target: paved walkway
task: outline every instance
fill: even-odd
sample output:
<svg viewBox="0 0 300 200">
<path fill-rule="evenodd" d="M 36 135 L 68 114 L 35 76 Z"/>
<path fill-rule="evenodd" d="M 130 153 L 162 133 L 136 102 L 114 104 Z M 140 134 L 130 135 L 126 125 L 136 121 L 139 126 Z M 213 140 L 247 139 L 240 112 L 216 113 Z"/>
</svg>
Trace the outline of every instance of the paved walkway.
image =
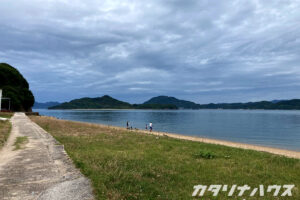
<svg viewBox="0 0 300 200">
<path fill-rule="evenodd" d="M 42 200 L 57 200 L 64 199 L 77 200 L 93 199 L 92 190 L 89 182 L 73 165 L 71 161 L 65 152 L 63 146 L 58 144 L 56 140 L 49 134 L 33 122 L 26 116 L 22 113 L 16 113 L 11 120 L 13 127 L 7 143 L 0 152 L 0 200 L 27 200 L 31 199 Z M 29 137 L 28 143 L 21 149 L 15 151 L 13 145 L 17 137 L 21 137 L 23 136 Z"/>
</svg>

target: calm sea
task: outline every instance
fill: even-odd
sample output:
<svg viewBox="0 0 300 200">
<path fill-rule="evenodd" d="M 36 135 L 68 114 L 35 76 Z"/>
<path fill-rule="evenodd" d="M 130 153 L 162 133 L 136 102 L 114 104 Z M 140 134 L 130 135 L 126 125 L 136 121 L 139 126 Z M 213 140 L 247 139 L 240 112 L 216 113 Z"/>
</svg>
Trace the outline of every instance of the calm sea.
<svg viewBox="0 0 300 200">
<path fill-rule="evenodd" d="M 62 119 L 111 125 L 125 127 L 128 120 L 133 128 L 144 129 L 147 123 L 152 122 L 154 130 L 183 134 L 184 135 L 196 136 L 253 144 L 293 150 L 300 151 L 300 111 L 286 111 L 246 110 L 178 110 L 174 111 L 150 110 L 73 110 L 57 110 L 35 109 L 42 115 L 53 116 Z"/>
</svg>

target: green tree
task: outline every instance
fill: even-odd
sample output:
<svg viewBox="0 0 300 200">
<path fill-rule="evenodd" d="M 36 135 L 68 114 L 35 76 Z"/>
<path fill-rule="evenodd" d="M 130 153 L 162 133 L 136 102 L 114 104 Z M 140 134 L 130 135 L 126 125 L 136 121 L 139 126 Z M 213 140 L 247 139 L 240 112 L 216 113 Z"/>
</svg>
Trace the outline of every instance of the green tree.
<svg viewBox="0 0 300 200">
<path fill-rule="evenodd" d="M 16 111 L 31 111 L 31 109 L 33 105 L 35 100 L 33 95 L 29 88 L 29 84 L 19 71 L 13 67 L 8 64 L 4 63 L 0 63 L 0 87 L 3 91 L 3 97 L 6 97 L 11 99 L 11 110 Z M 9 102 L 5 101 L 3 103 L 3 107 L 8 108 L 8 103 Z"/>
</svg>

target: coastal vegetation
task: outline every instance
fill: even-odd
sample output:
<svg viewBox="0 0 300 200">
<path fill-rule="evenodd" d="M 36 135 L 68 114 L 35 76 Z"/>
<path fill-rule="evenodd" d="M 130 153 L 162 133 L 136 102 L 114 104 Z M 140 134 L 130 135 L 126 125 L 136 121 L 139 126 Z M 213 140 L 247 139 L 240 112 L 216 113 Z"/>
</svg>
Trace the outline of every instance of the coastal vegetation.
<svg viewBox="0 0 300 200">
<path fill-rule="evenodd" d="M 13 67 L 8 64 L 4 63 L 0 63 L 0 87 L 3 91 L 3 97 L 10 98 L 11 103 L 9 107 L 9 101 L 3 101 L 2 104 L 2 109 L 9 109 L 9 108 L 14 111 L 31 111 L 31 109 L 33 105 L 35 100 L 33 95 L 29 88 L 29 84 L 19 71 Z"/>
<path fill-rule="evenodd" d="M 51 134 L 62 144 L 74 163 L 92 182 L 96 199 L 192 199 L 193 186 L 198 185 L 225 184 L 231 186 L 235 184 L 242 186 L 246 184 L 253 188 L 263 185 L 274 185 L 295 184 L 292 199 L 300 199 L 299 187 L 300 183 L 300 160 L 288 158 L 266 153 L 197 142 L 176 139 L 163 136 L 156 136 L 137 131 L 129 131 L 125 129 L 93 124 L 66 121 L 48 117 L 31 116 L 31 119 Z M 274 199 L 273 194 L 265 191 L 265 197 L 259 197 L 257 193 L 252 199 Z M 218 199 L 228 199 L 226 192 L 220 192 Z M 206 192 L 205 199 L 216 199 Z M 231 199 L 240 199 L 236 191 Z M 291 199 L 291 197 L 280 197 L 280 199 Z M 249 191 L 245 195 L 248 199 Z"/>
</svg>

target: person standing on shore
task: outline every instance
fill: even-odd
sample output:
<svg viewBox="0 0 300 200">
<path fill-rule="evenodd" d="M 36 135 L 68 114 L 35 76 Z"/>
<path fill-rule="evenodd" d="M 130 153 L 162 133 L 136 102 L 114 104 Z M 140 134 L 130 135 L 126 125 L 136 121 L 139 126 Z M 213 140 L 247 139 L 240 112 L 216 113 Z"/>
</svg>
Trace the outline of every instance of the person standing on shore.
<svg viewBox="0 0 300 200">
<path fill-rule="evenodd" d="M 127 124 L 127 129 L 129 129 L 129 122 L 127 120 L 126 126 Z"/>
<path fill-rule="evenodd" d="M 149 125 L 150 132 L 152 132 L 152 122 L 150 122 Z"/>
<path fill-rule="evenodd" d="M 148 129 L 148 125 L 147 123 L 145 129 L 147 130 Z"/>
</svg>

